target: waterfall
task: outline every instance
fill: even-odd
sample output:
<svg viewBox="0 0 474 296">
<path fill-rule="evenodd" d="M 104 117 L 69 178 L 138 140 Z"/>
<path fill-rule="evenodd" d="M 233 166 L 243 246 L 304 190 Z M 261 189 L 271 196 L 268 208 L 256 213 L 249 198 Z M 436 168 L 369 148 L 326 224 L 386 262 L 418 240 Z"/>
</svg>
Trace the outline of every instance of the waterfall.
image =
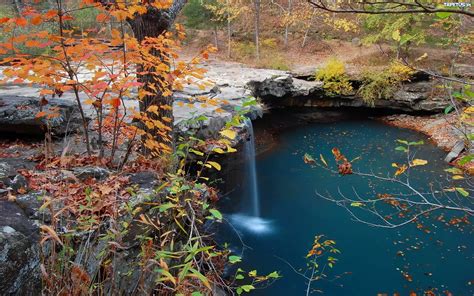
<svg viewBox="0 0 474 296">
<path fill-rule="evenodd" d="M 253 126 L 250 119 L 246 119 L 244 122 L 248 132 L 249 138 L 244 144 L 243 150 L 244 154 L 244 166 L 243 168 L 245 175 L 242 192 L 245 193 L 242 213 L 232 215 L 230 219 L 235 227 L 250 233 L 257 233 L 260 235 L 266 233 L 270 233 L 273 229 L 271 226 L 271 221 L 260 218 L 260 205 L 256 164 L 255 142 Z"/>
<path fill-rule="evenodd" d="M 245 142 L 244 146 L 244 150 L 246 161 L 245 163 L 247 176 L 247 183 L 246 181 L 248 196 L 249 194 L 251 209 L 250 214 L 255 217 L 260 217 L 260 205 L 258 187 L 258 183 L 256 166 L 255 147 L 255 141 L 253 128 L 252 121 L 248 117 L 245 121 L 249 136 L 249 140 Z"/>
</svg>

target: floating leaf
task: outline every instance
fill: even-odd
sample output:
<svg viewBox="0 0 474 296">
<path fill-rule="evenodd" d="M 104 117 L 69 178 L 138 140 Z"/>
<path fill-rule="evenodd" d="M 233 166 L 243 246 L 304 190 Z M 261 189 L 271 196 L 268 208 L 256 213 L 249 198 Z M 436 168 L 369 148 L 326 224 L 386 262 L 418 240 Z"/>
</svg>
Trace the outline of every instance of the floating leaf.
<svg viewBox="0 0 474 296">
<path fill-rule="evenodd" d="M 267 278 L 273 278 L 275 279 L 280 277 L 279 273 L 276 271 L 273 272 L 267 275 Z"/>
<path fill-rule="evenodd" d="M 411 162 L 411 166 L 420 166 L 425 165 L 429 162 L 428 161 L 421 159 L 415 159 Z"/>
<path fill-rule="evenodd" d="M 453 178 L 451 179 L 456 180 L 460 180 L 465 178 L 461 175 L 455 175 L 451 177 Z"/>
<path fill-rule="evenodd" d="M 408 145 L 409 144 L 408 141 L 399 139 L 396 140 L 396 141 L 402 144 Z"/>
<path fill-rule="evenodd" d="M 241 262 L 241 257 L 233 255 L 229 256 L 228 259 L 229 263 L 233 264 Z"/>
<path fill-rule="evenodd" d="M 409 151 L 408 150 L 406 147 L 402 146 L 397 146 L 395 149 L 395 150 L 405 152 L 405 153 Z"/>
<path fill-rule="evenodd" d="M 444 170 L 444 171 L 454 174 L 462 174 L 462 170 L 458 168 L 454 167 L 453 168 L 449 168 Z"/>
<path fill-rule="evenodd" d="M 467 192 L 464 188 L 458 187 L 456 187 L 455 190 L 462 195 L 462 196 L 467 197 L 469 196 L 469 192 Z"/>
<path fill-rule="evenodd" d="M 322 154 L 320 154 L 320 158 L 323 164 L 327 167 L 328 165 Z"/>
<path fill-rule="evenodd" d="M 353 207 L 359 207 L 363 206 L 363 203 L 357 202 L 352 202 L 351 205 Z"/>
<path fill-rule="evenodd" d="M 306 164 L 315 164 L 316 162 L 312 156 L 306 153 L 305 152 L 303 159 Z"/>
</svg>

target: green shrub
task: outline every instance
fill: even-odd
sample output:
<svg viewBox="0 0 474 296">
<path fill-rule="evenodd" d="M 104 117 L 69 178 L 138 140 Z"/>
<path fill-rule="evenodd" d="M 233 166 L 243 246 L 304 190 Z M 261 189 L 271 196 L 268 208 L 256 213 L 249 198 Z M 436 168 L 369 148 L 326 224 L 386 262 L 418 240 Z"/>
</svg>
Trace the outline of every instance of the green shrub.
<svg viewBox="0 0 474 296">
<path fill-rule="evenodd" d="M 346 73 L 345 67 L 343 63 L 334 57 L 329 59 L 325 66 L 316 72 L 316 79 L 323 82 L 323 88 L 330 93 L 338 95 L 346 95 L 350 94 L 353 90 L 352 86 Z"/>
<path fill-rule="evenodd" d="M 363 99 L 365 103 L 371 106 L 375 106 L 375 101 L 379 99 L 391 99 L 403 81 L 407 81 L 413 73 L 413 70 L 408 67 L 403 65 L 398 62 L 393 62 L 390 67 L 380 72 L 366 71 L 363 73 L 362 80 L 362 84 L 358 91 L 358 95 Z"/>
</svg>

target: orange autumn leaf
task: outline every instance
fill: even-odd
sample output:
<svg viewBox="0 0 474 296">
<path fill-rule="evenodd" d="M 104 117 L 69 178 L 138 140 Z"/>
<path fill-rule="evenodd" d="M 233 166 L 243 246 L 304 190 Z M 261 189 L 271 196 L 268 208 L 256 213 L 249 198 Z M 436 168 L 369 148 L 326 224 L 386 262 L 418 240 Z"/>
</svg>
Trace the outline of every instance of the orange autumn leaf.
<svg viewBox="0 0 474 296">
<path fill-rule="evenodd" d="M 106 14 L 102 13 L 98 14 L 96 17 L 96 21 L 101 22 L 103 22 L 107 20 L 108 18 L 108 16 Z"/>
<path fill-rule="evenodd" d="M 41 111 L 37 113 L 35 117 L 38 118 L 44 117 L 48 115 L 47 114 L 45 111 Z"/>
<path fill-rule="evenodd" d="M 34 16 L 31 20 L 30 23 L 34 25 L 38 25 L 42 23 L 42 19 L 41 15 L 36 15 L 38 16 Z"/>
<path fill-rule="evenodd" d="M 43 15 L 47 18 L 52 18 L 58 15 L 58 12 L 55 10 L 50 10 Z"/>
<path fill-rule="evenodd" d="M 118 108 L 119 107 L 121 102 L 119 98 L 115 98 L 111 99 L 110 103 L 114 108 Z"/>
<path fill-rule="evenodd" d="M 17 18 L 16 20 L 15 18 L 15 23 L 19 26 L 24 27 L 26 26 L 28 22 L 27 21 L 25 18 Z"/>
</svg>

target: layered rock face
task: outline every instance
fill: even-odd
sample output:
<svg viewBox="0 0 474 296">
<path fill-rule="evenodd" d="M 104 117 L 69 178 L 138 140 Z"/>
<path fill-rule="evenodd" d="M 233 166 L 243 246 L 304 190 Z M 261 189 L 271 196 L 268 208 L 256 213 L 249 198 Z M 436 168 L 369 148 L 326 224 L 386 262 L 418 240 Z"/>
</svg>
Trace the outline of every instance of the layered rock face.
<svg viewBox="0 0 474 296">
<path fill-rule="evenodd" d="M 404 83 L 400 88 L 391 98 L 384 98 L 376 100 L 373 106 L 368 105 L 356 92 L 348 96 L 330 94 L 324 89 L 322 81 L 309 81 L 293 77 L 289 74 L 284 74 L 279 76 L 268 78 L 262 81 L 257 80 L 249 81 L 247 85 L 254 96 L 261 98 L 263 102 L 271 106 L 308 107 L 334 108 L 343 107 L 369 107 L 397 111 L 401 112 L 438 113 L 443 111 L 448 106 L 448 102 L 441 96 L 437 96 L 435 92 L 436 88 L 435 82 L 427 78 L 420 81 Z M 361 84 L 357 80 L 354 84 Z"/>
</svg>

